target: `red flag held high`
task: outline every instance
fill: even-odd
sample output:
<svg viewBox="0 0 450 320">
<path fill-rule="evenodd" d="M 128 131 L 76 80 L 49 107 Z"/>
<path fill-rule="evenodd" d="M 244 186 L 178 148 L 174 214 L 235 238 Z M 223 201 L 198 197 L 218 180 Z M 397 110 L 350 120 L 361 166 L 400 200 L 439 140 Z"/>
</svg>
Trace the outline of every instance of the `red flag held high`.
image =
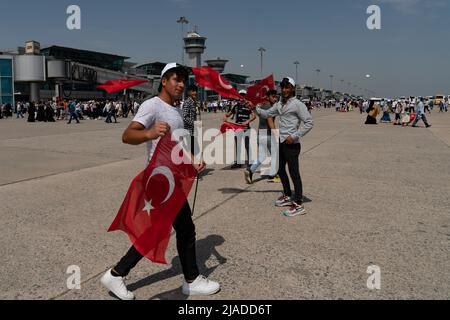
<svg viewBox="0 0 450 320">
<path fill-rule="evenodd" d="M 186 202 L 197 173 L 190 160 L 176 142 L 171 140 L 170 134 L 160 139 L 150 163 L 146 169 L 133 180 L 114 221 L 107 232 L 120 230 L 127 233 L 134 246 L 143 256 L 156 263 L 167 264 L 165 254 L 169 241 L 173 223 L 177 215 Z M 175 164 L 172 160 L 172 153 L 175 148 L 178 159 L 187 159 L 180 164 Z"/>
<path fill-rule="evenodd" d="M 105 89 L 108 93 L 111 93 L 120 91 L 124 89 L 130 88 L 148 82 L 147 80 L 138 80 L 123 79 L 119 80 L 111 80 L 106 82 L 102 85 L 98 85 L 97 88 L 101 88 Z"/>
<path fill-rule="evenodd" d="M 275 84 L 273 74 L 265 79 L 262 80 L 257 84 L 248 88 L 247 90 L 247 94 L 246 99 L 250 101 L 255 105 L 264 102 L 266 97 L 267 97 L 267 92 L 270 90 L 275 89 Z"/>
<path fill-rule="evenodd" d="M 214 70 L 208 66 L 197 68 L 192 68 L 193 72 L 196 78 L 196 82 L 202 87 L 206 87 L 216 92 L 220 95 L 225 98 L 238 99 L 242 98 L 238 92 L 218 73 Z"/>
</svg>

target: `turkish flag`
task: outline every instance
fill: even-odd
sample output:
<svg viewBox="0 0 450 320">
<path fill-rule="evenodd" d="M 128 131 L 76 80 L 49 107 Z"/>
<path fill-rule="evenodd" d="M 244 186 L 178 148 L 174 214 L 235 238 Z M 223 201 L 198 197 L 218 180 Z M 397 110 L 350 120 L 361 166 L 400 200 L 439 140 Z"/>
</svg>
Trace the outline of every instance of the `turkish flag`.
<svg viewBox="0 0 450 320">
<path fill-rule="evenodd" d="M 156 263 L 167 264 L 165 253 L 168 245 L 173 224 L 178 214 L 186 202 L 197 173 L 191 160 L 177 142 L 172 140 L 170 135 L 166 135 L 159 142 L 150 163 L 146 169 L 133 180 L 114 221 L 107 232 L 122 230 L 127 234 L 134 246 L 143 256 Z"/>
<path fill-rule="evenodd" d="M 224 122 L 221 127 L 220 129 L 220 133 L 224 135 L 227 131 L 231 130 L 237 133 L 246 130 L 246 126 L 236 124 L 228 122 Z"/>
<path fill-rule="evenodd" d="M 262 80 L 257 84 L 248 88 L 247 90 L 247 94 L 246 99 L 250 101 L 255 105 L 259 104 L 265 101 L 265 100 L 267 96 L 267 92 L 270 90 L 275 89 L 275 84 L 273 75 L 270 76 Z"/>
<path fill-rule="evenodd" d="M 242 99 L 239 93 L 218 73 L 214 70 L 208 66 L 204 66 L 199 68 L 192 68 L 193 72 L 195 75 L 196 81 L 200 86 L 208 88 L 216 92 L 220 95 L 225 98 L 238 99 Z"/>
<path fill-rule="evenodd" d="M 101 88 L 105 89 L 108 93 L 111 93 L 120 91 L 124 89 L 130 88 L 148 82 L 147 80 L 136 80 L 123 79 L 119 80 L 111 80 L 106 82 L 102 85 L 98 85 L 97 88 Z"/>
</svg>

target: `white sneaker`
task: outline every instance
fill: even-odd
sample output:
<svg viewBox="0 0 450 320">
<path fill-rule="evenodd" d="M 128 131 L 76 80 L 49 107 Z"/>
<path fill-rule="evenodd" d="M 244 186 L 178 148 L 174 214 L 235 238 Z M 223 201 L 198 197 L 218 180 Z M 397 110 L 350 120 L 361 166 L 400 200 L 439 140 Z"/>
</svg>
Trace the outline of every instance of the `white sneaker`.
<svg viewBox="0 0 450 320">
<path fill-rule="evenodd" d="M 182 293 L 186 295 L 201 295 L 203 296 L 212 295 L 216 293 L 220 290 L 220 286 L 219 283 L 212 281 L 209 280 L 205 277 L 200 275 L 197 278 L 194 282 L 190 283 L 188 283 L 184 280 L 182 288 Z"/>
<path fill-rule="evenodd" d="M 111 270 L 110 268 L 101 279 L 101 283 L 115 295 L 120 299 L 123 300 L 134 300 L 135 298 L 134 294 L 131 292 L 127 290 L 126 286 L 122 277 L 115 277 L 111 274 Z"/>
</svg>

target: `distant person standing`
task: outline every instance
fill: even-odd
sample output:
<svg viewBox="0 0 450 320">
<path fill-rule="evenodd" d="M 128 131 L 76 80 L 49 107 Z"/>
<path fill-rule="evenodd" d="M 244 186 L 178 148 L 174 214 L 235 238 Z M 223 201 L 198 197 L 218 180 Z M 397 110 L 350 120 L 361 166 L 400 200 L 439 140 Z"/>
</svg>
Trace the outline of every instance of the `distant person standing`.
<svg viewBox="0 0 450 320">
<path fill-rule="evenodd" d="M 76 113 L 76 101 L 74 100 L 70 102 L 68 106 L 68 111 L 70 115 L 69 120 L 70 121 L 66 124 L 71 124 L 72 120 L 75 119 L 78 125 L 80 122 Z"/>
<path fill-rule="evenodd" d="M 34 102 L 32 102 L 29 104 L 28 113 L 28 117 L 27 122 L 35 122 L 35 112 L 36 110 Z"/>
<path fill-rule="evenodd" d="M 46 122 L 55 122 L 54 116 L 55 114 L 54 110 L 50 102 L 48 102 L 45 107 L 45 114 Z"/>
<path fill-rule="evenodd" d="M 198 145 L 195 138 L 195 121 L 197 120 L 197 116 L 198 100 L 197 102 L 198 87 L 194 85 L 190 85 L 187 90 L 188 96 L 183 105 L 182 112 L 184 127 L 185 130 L 189 131 L 190 135 L 190 139 L 191 153 L 196 155 L 196 146 Z"/>
<path fill-rule="evenodd" d="M 36 120 L 39 122 L 46 122 L 45 113 L 45 107 L 42 101 L 40 103 L 39 101 L 38 107 L 37 116 Z"/>
<path fill-rule="evenodd" d="M 246 182 L 249 184 L 253 184 L 253 176 L 257 169 L 258 169 L 268 156 L 272 155 L 271 164 L 271 169 L 269 175 L 269 179 L 274 180 L 277 175 L 278 169 L 278 152 L 271 155 L 272 137 L 272 130 L 276 130 L 275 124 L 275 120 L 273 117 L 263 118 L 260 116 L 259 122 L 258 135 L 258 158 L 256 162 L 251 165 L 251 167 L 246 169 L 244 173 Z M 277 90 L 270 90 L 267 94 L 266 101 L 260 105 L 261 109 L 268 110 L 272 108 L 277 101 Z"/>
<path fill-rule="evenodd" d="M 22 113 L 22 103 L 20 102 L 18 102 L 17 105 L 16 113 L 17 117 L 18 120 L 20 118 L 18 117 L 24 118 L 24 117 Z"/>
<path fill-rule="evenodd" d="M 434 106 L 433 98 L 432 100 L 431 97 L 428 101 L 428 103 L 429 109 L 433 110 Z"/>
<path fill-rule="evenodd" d="M 112 123 L 111 117 L 112 118 L 113 116 L 116 124 L 117 122 L 117 120 L 115 116 L 115 107 L 112 102 L 108 101 L 107 101 L 103 110 L 104 113 L 106 113 L 106 118 L 105 122 L 108 123 Z"/>
<path fill-rule="evenodd" d="M 235 137 L 235 147 L 236 159 L 235 163 L 230 167 L 233 169 L 237 169 L 242 167 L 242 162 L 240 158 L 243 139 L 246 151 L 246 159 L 245 163 L 247 167 L 249 166 L 250 152 L 249 154 L 250 146 L 250 140 L 248 135 L 246 134 L 250 128 L 250 123 L 256 120 L 256 116 L 251 110 L 245 103 L 243 99 L 233 107 L 231 111 L 225 114 L 223 120 L 227 122 L 230 117 L 233 117 L 236 124 L 241 125 L 245 127 L 245 131 L 238 133 Z M 244 100 L 247 94 L 247 90 L 241 90 L 239 93 Z"/>
<path fill-rule="evenodd" d="M 424 108 L 425 114 L 428 110 L 428 114 L 432 115 L 431 114 L 431 112 L 429 103 L 422 102 L 424 103 Z"/>
<path fill-rule="evenodd" d="M 416 118 L 413 123 L 412 126 L 413 127 L 417 127 L 417 124 L 419 120 L 422 120 L 426 127 L 427 128 L 431 127 L 428 122 L 426 117 L 425 112 L 423 100 L 423 98 L 422 97 L 417 105 L 417 111 Z"/>
<path fill-rule="evenodd" d="M 402 103 L 399 101 L 395 101 L 394 104 L 394 108 L 395 118 L 394 125 L 401 125 L 401 115 L 404 111 L 404 109 Z"/>
<path fill-rule="evenodd" d="M 371 101 L 369 106 L 368 111 L 367 109 L 368 115 L 365 124 L 377 124 L 377 116 L 380 114 L 381 110 L 381 109 L 378 103 L 375 103 L 375 101 Z"/>
<path fill-rule="evenodd" d="M 133 115 L 137 114 L 138 110 L 140 106 L 140 104 L 136 101 L 134 101 L 133 106 L 133 110 L 132 108 L 133 112 Z"/>
</svg>

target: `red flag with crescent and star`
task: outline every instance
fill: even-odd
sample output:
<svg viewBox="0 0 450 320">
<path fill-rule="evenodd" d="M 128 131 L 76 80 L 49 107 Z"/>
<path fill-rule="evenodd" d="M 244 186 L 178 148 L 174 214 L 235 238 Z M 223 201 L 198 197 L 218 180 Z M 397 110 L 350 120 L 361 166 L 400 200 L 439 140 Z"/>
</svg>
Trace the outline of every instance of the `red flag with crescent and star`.
<svg viewBox="0 0 450 320">
<path fill-rule="evenodd" d="M 270 76 L 262 80 L 257 84 L 248 88 L 247 90 L 247 94 L 246 99 L 250 101 L 255 105 L 259 104 L 265 101 L 267 94 L 269 90 L 275 89 L 275 84 L 273 75 Z"/>
<path fill-rule="evenodd" d="M 125 79 L 122 79 L 118 80 L 112 80 L 108 81 L 101 85 L 98 85 L 97 88 L 101 88 L 105 90 L 109 93 L 117 92 L 122 90 L 125 89 L 129 88 L 145 83 L 150 82 L 147 80 L 135 80 Z"/>
<path fill-rule="evenodd" d="M 224 122 L 221 127 L 220 129 L 220 133 L 223 134 L 224 134 L 228 131 L 233 131 L 237 133 L 241 132 L 246 130 L 246 126 L 241 125 L 229 122 Z"/>
<path fill-rule="evenodd" d="M 171 135 L 166 135 L 158 143 L 153 156 L 147 168 L 133 180 L 114 221 L 107 232 L 120 231 L 126 232 L 134 246 L 143 256 L 156 263 L 167 264 L 165 254 L 170 238 L 172 227 L 177 215 L 185 204 L 197 174 L 191 160 L 178 142 L 172 140 Z"/>
<path fill-rule="evenodd" d="M 197 82 L 200 86 L 208 88 L 216 92 L 220 95 L 225 98 L 236 99 L 242 99 L 242 98 L 235 88 L 231 85 L 217 72 L 208 66 L 205 66 L 197 68 L 192 68 L 194 74 Z"/>
</svg>

